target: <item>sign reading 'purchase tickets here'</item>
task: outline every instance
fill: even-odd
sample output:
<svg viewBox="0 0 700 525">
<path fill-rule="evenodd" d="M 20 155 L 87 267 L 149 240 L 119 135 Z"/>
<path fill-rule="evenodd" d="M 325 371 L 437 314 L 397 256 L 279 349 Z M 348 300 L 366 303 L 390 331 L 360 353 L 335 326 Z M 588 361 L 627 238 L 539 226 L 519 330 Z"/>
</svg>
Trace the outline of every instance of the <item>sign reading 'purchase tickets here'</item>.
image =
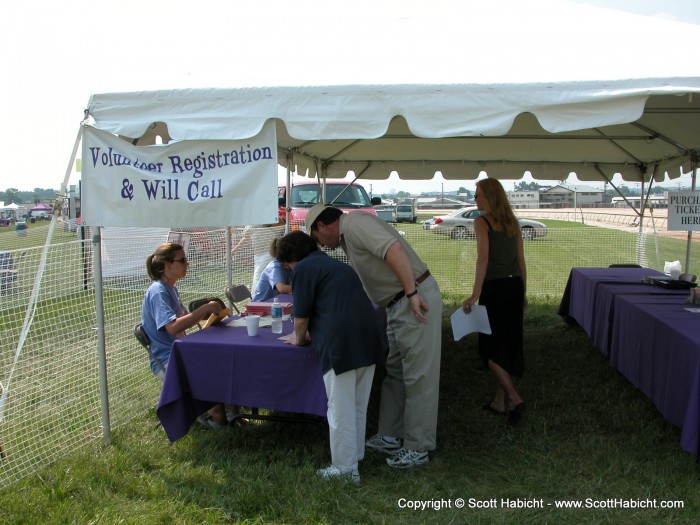
<svg viewBox="0 0 700 525">
<path fill-rule="evenodd" d="M 668 192 L 668 204 L 667 229 L 670 231 L 693 231 L 700 230 L 700 192 L 694 191 L 680 191 L 678 192 Z"/>
<path fill-rule="evenodd" d="M 276 136 L 274 122 L 266 122 L 259 135 L 245 140 L 202 140 L 171 142 L 167 145 L 135 146 L 110 133 L 87 126 L 83 137 L 82 180 L 82 224 L 90 226 L 133 227 L 186 227 L 199 226 L 216 227 L 276 223 L 278 218 Z"/>
</svg>

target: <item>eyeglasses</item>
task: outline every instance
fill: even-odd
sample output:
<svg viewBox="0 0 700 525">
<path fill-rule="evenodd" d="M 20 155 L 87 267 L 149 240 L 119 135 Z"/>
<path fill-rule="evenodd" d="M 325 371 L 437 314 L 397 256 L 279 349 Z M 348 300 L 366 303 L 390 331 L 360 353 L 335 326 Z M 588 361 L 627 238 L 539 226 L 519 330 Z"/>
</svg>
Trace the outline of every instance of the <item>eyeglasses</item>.
<svg viewBox="0 0 700 525">
<path fill-rule="evenodd" d="M 188 261 L 186 257 L 184 257 L 180 259 L 175 259 L 171 262 L 175 263 L 178 262 L 184 264 L 188 264 Z"/>
</svg>

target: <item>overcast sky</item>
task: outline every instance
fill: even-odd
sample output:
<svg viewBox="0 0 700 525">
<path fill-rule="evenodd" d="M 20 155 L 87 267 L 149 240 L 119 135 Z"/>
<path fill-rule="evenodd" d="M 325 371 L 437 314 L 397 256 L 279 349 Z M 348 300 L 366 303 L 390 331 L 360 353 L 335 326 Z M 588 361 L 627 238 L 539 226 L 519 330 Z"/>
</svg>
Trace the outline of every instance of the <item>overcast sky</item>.
<svg viewBox="0 0 700 525">
<path fill-rule="evenodd" d="M 682 21 L 696 24 L 700 24 L 700 4 L 695 0 L 569 0 L 576 3 L 586 4 L 609 8 L 642 15 L 663 18 L 671 20 Z"/>
<path fill-rule="evenodd" d="M 459 10 L 460 17 L 440 18 L 450 0 L 354 0 L 348 3 L 323 0 L 255 0 L 251 2 L 168 0 L 76 0 L 65 2 L 25 0 L 5 3 L 0 21 L 2 123 L 0 141 L 0 191 L 13 186 L 26 192 L 37 187 L 58 189 L 63 180 L 82 115 L 92 93 L 199 87 L 228 87 L 411 82 L 415 83 L 475 81 L 470 70 L 449 64 L 441 64 L 437 46 L 458 41 L 475 50 L 470 63 L 481 72 L 478 81 L 521 82 L 564 79 L 575 74 L 566 70 L 567 59 L 557 62 L 556 52 L 567 45 L 567 49 L 603 46 L 616 35 L 602 23 L 618 15 L 605 7 L 656 18 L 700 25 L 700 2 L 696 0 L 545 0 L 457 0 L 449 7 Z M 583 3 L 595 6 L 592 20 L 576 19 L 581 26 L 606 30 L 608 34 L 587 42 L 566 42 L 569 22 L 546 19 L 552 29 L 543 36 L 535 24 L 563 9 L 575 9 L 578 17 Z M 375 195 L 394 189 L 449 191 L 464 186 L 472 189 L 474 181 L 434 181 L 414 183 L 394 179 L 372 182 Z M 531 43 L 543 44 L 559 67 L 539 72 L 526 67 Z M 495 69 L 492 64 L 477 64 L 478 57 L 504 42 L 513 67 Z M 640 35 L 638 44 L 653 54 L 656 40 L 667 35 Z M 485 31 L 483 21 L 494 8 L 498 14 L 493 30 Z M 378 54 L 375 48 L 400 50 L 402 57 Z M 415 71 L 415 62 L 435 66 L 431 71 Z"/>
</svg>

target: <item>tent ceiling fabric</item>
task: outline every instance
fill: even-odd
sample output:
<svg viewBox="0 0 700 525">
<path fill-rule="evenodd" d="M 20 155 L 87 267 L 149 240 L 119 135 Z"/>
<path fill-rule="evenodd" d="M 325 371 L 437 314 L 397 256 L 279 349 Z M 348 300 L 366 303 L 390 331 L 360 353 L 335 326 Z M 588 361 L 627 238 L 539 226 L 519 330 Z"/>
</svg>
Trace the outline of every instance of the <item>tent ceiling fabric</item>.
<svg viewBox="0 0 700 525">
<path fill-rule="evenodd" d="M 583 181 L 610 179 L 618 173 L 627 181 L 649 180 L 653 173 L 658 180 L 677 177 L 691 170 L 691 161 L 700 151 L 700 77 L 522 84 L 386 85 L 366 85 L 176 90 L 92 95 L 87 111 L 97 127 L 133 139 L 136 144 L 153 143 L 157 134 L 164 140 L 243 139 L 256 135 L 268 119 L 276 119 L 280 163 L 301 175 L 343 178 L 350 171 L 362 179 L 385 179 L 394 171 L 403 179 L 430 179 L 439 171 L 446 180 L 474 180 L 483 172 L 494 178 L 519 179 L 527 172 L 539 180 L 563 180 L 574 172 Z"/>
</svg>

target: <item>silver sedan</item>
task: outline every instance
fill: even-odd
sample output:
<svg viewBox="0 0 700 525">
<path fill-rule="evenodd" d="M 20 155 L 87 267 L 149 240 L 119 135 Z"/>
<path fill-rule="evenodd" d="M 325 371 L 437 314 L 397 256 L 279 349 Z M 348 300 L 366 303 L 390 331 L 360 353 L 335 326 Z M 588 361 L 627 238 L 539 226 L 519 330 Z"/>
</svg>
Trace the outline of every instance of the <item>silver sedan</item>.
<svg viewBox="0 0 700 525">
<path fill-rule="evenodd" d="M 434 217 L 433 222 L 429 227 L 431 232 L 446 235 L 453 239 L 463 239 L 474 238 L 474 232 L 473 221 L 482 214 L 475 206 L 460 209 L 448 215 Z M 527 219 L 518 219 L 520 225 L 523 239 L 528 240 L 546 236 L 547 234 L 547 226 L 538 221 Z"/>
</svg>

